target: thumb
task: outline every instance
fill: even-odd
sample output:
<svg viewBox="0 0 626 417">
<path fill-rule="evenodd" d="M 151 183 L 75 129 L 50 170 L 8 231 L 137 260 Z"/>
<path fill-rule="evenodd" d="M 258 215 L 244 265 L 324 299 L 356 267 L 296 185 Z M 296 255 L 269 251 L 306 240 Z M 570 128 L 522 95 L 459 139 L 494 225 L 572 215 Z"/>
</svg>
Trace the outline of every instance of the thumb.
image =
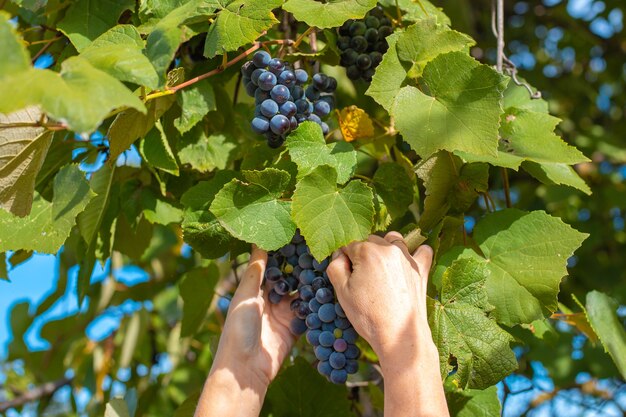
<svg viewBox="0 0 626 417">
<path fill-rule="evenodd" d="M 233 297 L 232 303 L 237 304 L 247 299 L 254 298 L 260 295 L 261 291 L 261 286 L 266 266 L 267 258 L 267 252 L 253 245 L 253 249 L 249 261 L 248 266 L 242 277 L 239 285 Z"/>
<path fill-rule="evenodd" d="M 418 272 L 421 277 L 427 281 L 429 274 L 433 259 L 433 250 L 430 246 L 426 245 L 420 245 L 413 255 L 413 259 L 414 259 L 417 265 Z"/>
<path fill-rule="evenodd" d="M 351 273 L 351 262 L 344 252 L 340 248 L 332 254 L 332 260 L 326 270 L 328 276 L 335 289 L 340 288 L 344 288 Z"/>
</svg>

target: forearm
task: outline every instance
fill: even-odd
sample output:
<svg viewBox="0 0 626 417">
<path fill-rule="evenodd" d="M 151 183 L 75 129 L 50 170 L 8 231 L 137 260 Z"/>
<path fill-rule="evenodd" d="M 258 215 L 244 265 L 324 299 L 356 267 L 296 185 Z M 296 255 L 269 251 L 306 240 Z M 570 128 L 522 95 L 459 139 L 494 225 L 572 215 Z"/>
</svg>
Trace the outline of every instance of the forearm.
<svg viewBox="0 0 626 417">
<path fill-rule="evenodd" d="M 211 417 L 215 416 L 226 417 L 257 417 L 260 412 L 267 387 L 262 384 L 252 381 L 248 378 L 236 377 L 229 368 L 223 367 L 211 371 L 205 383 L 194 417 Z"/>
<path fill-rule="evenodd" d="M 416 338 L 409 338 L 405 339 L 391 351 L 387 351 L 381 358 L 381 367 L 384 379 L 384 417 L 403 417 L 407 416 L 428 417 L 441 417 L 449 415 L 439 368 L 439 360 L 437 350 L 429 332 L 420 336 L 422 340 L 418 343 Z"/>
</svg>

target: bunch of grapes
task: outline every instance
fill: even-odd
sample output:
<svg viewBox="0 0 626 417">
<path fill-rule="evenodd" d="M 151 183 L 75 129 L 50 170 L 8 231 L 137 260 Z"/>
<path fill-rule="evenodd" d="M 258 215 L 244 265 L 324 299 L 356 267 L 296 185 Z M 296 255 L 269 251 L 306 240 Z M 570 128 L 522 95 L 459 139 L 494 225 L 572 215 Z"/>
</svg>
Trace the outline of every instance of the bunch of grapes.
<svg viewBox="0 0 626 417">
<path fill-rule="evenodd" d="M 281 146 L 284 142 L 286 135 L 304 121 L 314 121 L 320 125 L 324 134 L 328 134 L 329 126 L 322 119 L 327 118 L 334 106 L 334 99 L 332 94 L 337 87 L 337 80 L 322 73 L 315 73 L 309 86 L 305 85 L 309 79 L 308 73 L 302 69 L 293 69 L 288 63 L 276 58 L 272 58 L 267 51 L 259 51 L 254 54 L 253 58 L 242 66 L 243 81 L 247 94 L 256 99 L 255 116 L 251 122 L 252 130 L 265 136 L 270 147 L 275 148 Z"/>
<path fill-rule="evenodd" d="M 338 30 L 339 34 L 337 45 L 341 52 L 341 65 L 345 67 L 348 78 L 352 80 L 362 79 L 367 82 L 371 82 L 375 69 L 382 60 L 383 54 L 389 49 L 385 38 L 393 32 L 391 20 L 385 16 L 382 7 L 378 6 L 368 13 L 363 20 L 348 20 Z"/>
<path fill-rule="evenodd" d="M 358 336 L 337 300 L 326 271 L 330 261 L 328 257 L 320 262 L 313 258 L 303 237 L 297 230 L 291 243 L 274 252 L 269 252 L 265 278 L 270 285 L 269 298 L 271 303 L 279 303 L 283 296 L 297 290 L 298 296 L 290 304 L 295 316 L 291 323 L 291 331 L 296 335 L 306 334 L 306 339 L 314 348 L 315 355 L 318 360 L 317 366 L 318 372 L 336 384 L 342 384 L 346 382 L 348 374 L 357 373 L 360 350 L 355 344 Z"/>
</svg>

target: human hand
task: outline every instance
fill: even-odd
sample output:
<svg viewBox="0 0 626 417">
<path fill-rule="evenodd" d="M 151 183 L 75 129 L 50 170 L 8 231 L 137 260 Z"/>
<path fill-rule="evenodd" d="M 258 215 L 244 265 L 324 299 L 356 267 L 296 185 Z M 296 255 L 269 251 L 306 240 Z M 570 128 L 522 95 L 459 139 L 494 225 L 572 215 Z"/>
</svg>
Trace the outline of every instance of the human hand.
<svg viewBox="0 0 626 417">
<path fill-rule="evenodd" d="M 401 234 L 391 231 L 383 238 L 373 235 L 364 242 L 355 242 L 335 252 L 327 271 L 329 277 L 334 287 L 339 301 L 351 323 L 360 335 L 367 340 L 378 355 L 383 366 L 386 360 L 398 359 L 399 352 L 414 353 L 421 349 L 429 354 L 436 352 L 428 324 L 426 306 L 426 294 L 428 275 L 432 263 L 433 251 L 429 246 L 421 245 L 413 255 L 409 253 Z"/>
<path fill-rule="evenodd" d="M 277 374 L 295 339 L 290 330 L 290 321 L 293 317 L 289 304 L 290 300 L 286 299 L 277 304 L 270 303 L 265 292 L 261 287 L 267 260 L 267 252 L 254 247 L 246 270 L 231 302 L 211 372 L 213 374 L 221 369 L 226 369 L 232 373 L 237 380 L 247 384 L 252 384 L 254 388 L 265 389 Z"/>
</svg>

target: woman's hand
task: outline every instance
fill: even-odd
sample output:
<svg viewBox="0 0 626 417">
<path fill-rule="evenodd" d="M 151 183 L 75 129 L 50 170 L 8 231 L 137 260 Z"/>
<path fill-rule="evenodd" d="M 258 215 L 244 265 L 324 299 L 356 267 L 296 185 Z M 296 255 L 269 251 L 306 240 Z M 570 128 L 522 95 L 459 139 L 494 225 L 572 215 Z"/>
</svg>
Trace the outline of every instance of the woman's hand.
<svg viewBox="0 0 626 417">
<path fill-rule="evenodd" d="M 327 271 L 343 310 L 359 334 L 368 341 L 378 356 L 385 381 L 385 417 L 406 416 L 447 416 L 448 412 L 439 369 L 439 358 L 428 324 L 426 297 L 427 282 L 433 255 L 432 248 L 423 245 L 411 256 L 400 233 L 390 232 L 383 238 L 371 235 L 366 242 L 355 242 L 335 252 Z"/>
<path fill-rule="evenodd" d="M 278 304 L 271 304 L 261 287 L 268 254 L 254 246 L 250 259 L 249 264 L 232 299 L 215 358 L 196 411 L 196 417 L 205 416 L 258 416 L 268 385 L 273 380 L 294 343 L 295 337 L 291 334 L 289 326 L 294 314 L 290 311 L 289 300 L 285 299 Z"/>
</svg>

